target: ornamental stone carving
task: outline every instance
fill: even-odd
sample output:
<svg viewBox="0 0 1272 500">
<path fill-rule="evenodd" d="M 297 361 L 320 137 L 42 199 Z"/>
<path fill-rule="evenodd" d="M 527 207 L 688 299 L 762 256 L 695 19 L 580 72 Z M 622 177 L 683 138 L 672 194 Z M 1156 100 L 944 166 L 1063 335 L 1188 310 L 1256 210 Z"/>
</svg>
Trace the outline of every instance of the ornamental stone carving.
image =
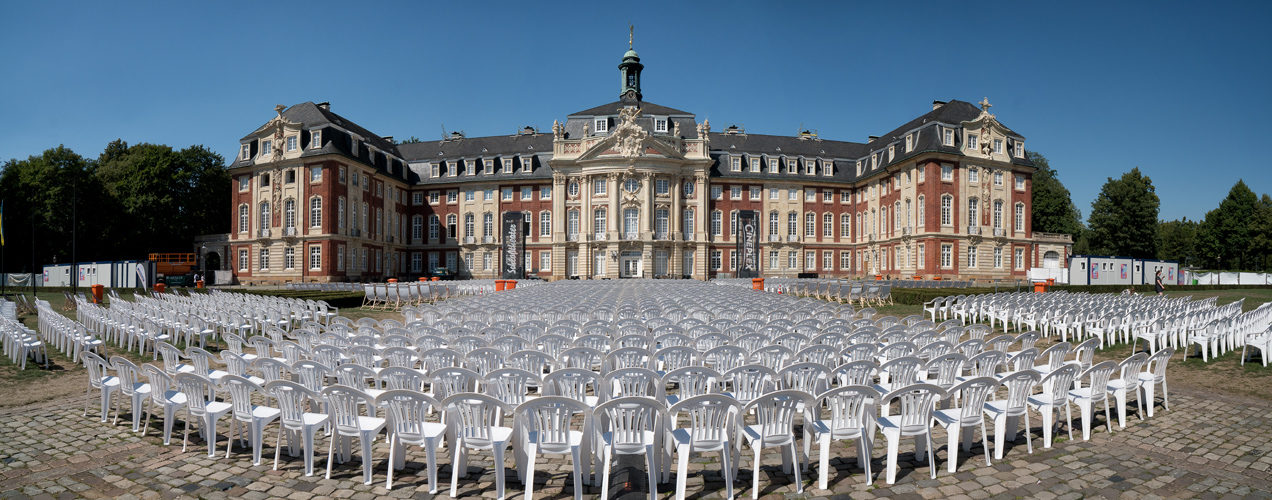
<svg viewBox="0 0 1272 500">
<path fill-rule="evenodd" d="M 616 138 L 615 145 L 622 157 L 630 157 L 644 156 L 644 143 L 650 134 L 635 123 L 642 110 L 638 108 L 622 108 L 620 112 L 620 122 L 611 135 Z"/>
</svg>

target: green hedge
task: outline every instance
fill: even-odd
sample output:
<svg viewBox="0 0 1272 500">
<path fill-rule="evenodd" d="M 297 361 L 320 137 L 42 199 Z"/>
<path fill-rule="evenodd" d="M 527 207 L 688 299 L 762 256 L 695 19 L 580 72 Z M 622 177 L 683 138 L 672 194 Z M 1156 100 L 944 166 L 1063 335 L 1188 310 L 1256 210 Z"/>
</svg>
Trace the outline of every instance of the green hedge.
<svg viewBox="0 0 1272 500">
<path fill-rule="evenodd" d="M 906 305 L 921 305 L 935 298 L 959 295 L 973 295 L 993 293 L 996 289 L 979 287 L 973 288 L 894 288 L 890 291 L 893 302 Z M 1014 291 L 1016 287 L 999 286 L 998 291 Z"/>
<path fill-rule="evenodd" d="M 361 306 L 365 296 L 365 292 L 328 291 L 269 290 L 233 289 L 227 291 L 233 293 L 241 293 L 264 296 L 271 296 L 321 301 L 326 301 L 330 306 L 338 308 L 345 308 L 349 307 L 356 308 Z"/>
</svg>

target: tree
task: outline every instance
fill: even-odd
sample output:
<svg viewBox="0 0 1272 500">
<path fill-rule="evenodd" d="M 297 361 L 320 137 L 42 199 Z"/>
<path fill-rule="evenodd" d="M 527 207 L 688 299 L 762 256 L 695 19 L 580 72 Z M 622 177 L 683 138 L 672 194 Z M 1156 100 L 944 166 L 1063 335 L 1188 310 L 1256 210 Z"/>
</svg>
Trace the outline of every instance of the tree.
<svg viewBox="0 0 1272 500">
<path fill-rule="evenodd" d="M 1272 197 L 1264 193 L 1256 207 L 1256 211 L 1251 224 L 1252 235 L 1250 253 L 1255 256 L 1253 269 L 1262 272 L 1272 271 L 1272 232 Z"/>
<path fill-rule="evenodd" d="M 1150 178 L 1141 174 L 1137 166 L 1117 180 L 1110 177 L 1093 203 L 1091 213 L 1088 220 L 1090 247 L 1091 252 L 1096 254 L 1126 256 L 1137 258 L 1154 258 L 1158 253 L 1158 217 L 1160 202 Z"/>
<path fill-rule="evenodd" d="M 1027 155 L 1037 169 L 1032 177 L 1032 230 L 1037 231 L 1070 235 L 1076 243 L 1079 239 L 1083 230 L 1080 212 L 1071 200 L 1070 192 L 1059 180 L 1056 172 L 1050 167 L 1049 162 L 1042 154 L 1030 150 Z"/>
<path fill-rule="evenodd" d="M 422 140 L 412 135 L 409 139 L 394 141 L 394 145 L 410 144 L 423 142 Z"/>
<path fill-rule="evenodd" d="M 8 269 L 39 272 L 42 265 L 50 263 L 93 260 L 97 250 L 110 242 L 108 233 L 102 228 L 110 223 L 109 199 L 101 194 L 101 187 L 94 176 L 95 165 L 63 145 L 24 160 L 12 159 L 5 163 L 0 174 L 0 191 L 5 197 L 6 265 Z"/>
<path fill-rule="evenodd" d="M 1161 239 L 1161 246 L 1158 252 L 1158 258 L 1164 260 L 1172 260 L 1186 265 L 1195 263 L 1188 260 L 1197 257 L 1197 221 L 1189 221 L 1186 217 L 1179 220 L 1161 222 L 1159 232 Z"/>
<path fill-rule="evenodd" d="M 1257 260 L 1251 253 L 1253 238 L 1252 226 L 1256 221 L 1256 215 L 1258 211 L 1259 197 L 1240 179 L 1230 190 L 1226 198 L 1220 203 L 1219 207 L 1207 213 L 1199 228 L 1200 251 L 1207 264 L 1219 269 L 1240 271 L 1255 269 Z"/>
</svg>

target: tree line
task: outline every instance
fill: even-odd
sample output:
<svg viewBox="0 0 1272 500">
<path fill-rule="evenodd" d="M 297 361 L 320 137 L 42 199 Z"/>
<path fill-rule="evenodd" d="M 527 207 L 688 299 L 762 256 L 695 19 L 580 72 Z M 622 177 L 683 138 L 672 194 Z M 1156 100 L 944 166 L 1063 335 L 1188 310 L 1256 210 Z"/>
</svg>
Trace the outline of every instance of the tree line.
<svg viewBox="0 0 1272 500">
<path fill-rule="evenodd" d="M 1159 220 L 1160 200 L 1150 177 L 1143 174 L 1137 167 L 1117 178 L 1109 177 L 1094 201 L 1085 223 L 1080 212 L 1044 156 L 1030 151 L 1029 156 L 1038 168 L 1033 177 L 1032 210 L 1034 231 L 1070 234 L 1074 239 L 1073 254 L 1109 255 L 1178 261 L 1182 265 L 1214 270 L 1272 272 L 1272 197 L 1265 193 L 1260 197 L 1239 179 L 1225 198 L 1200 221 L 1181 219 L 1169 221 Z"/>
<path fill-rule="evenodd" d="M 165 145 L 143 143 L 132 145 L 120 140 L 111 142 L 96 158 L 86 158 L 61 145 L 37 156 L 9 160 L 0 165 L 0 197 L 4 199 L 3 224 L 5 243 L 4 272 L 40 272 L 43 265 L 58 263 L 146 259 L 151 252 L 191 252 L 195 235 L 225 232 L 230 220 L 231 185 L 224 157 L 198 144 L 179 150 Z"/>
</svg>

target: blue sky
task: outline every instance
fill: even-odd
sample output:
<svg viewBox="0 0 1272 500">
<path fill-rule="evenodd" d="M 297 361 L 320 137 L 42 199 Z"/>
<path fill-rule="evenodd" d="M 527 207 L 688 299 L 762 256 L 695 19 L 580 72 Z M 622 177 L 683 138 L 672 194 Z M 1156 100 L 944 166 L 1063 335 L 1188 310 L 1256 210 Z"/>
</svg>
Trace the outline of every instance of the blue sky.
<svg viewBox="0 0 1272 500">
<path fill-rule="evenodd" d="M 25 158 L 61 144 L 92 158 L 115 138 L 183 147 L 200 143 L 230 158 L 239 139 L 273 116 L 273 105 L 330 100 L 333 110 L 381 135 L 438 139 L 443 127 L 472 135 L 506 135 L 527 124 L 548 130 L 553 120 L 618 98 L 617 64 L 626 48 L 629 22 L 636 25 L 636 48 L 646 66 L 642 84 L 646 101 L 694 112 L 717 130 L 727 123 L 745 124 L 747 132 L 792 135 L 803 125 L 827 139 L 858 141 L 892 129 L 929 110 L 932 99 L 977 101 L 988 96 L 998 119 L 1027 138 L 1027 147 L 1048 157 L 1085 216 L 1105 179 L 1138 167 L 1152 178 L 1162 199 L 1161 219 L 1202 218 L 1241 177 L 1259 194 L 1272 192 L 1265 145 L 1270 141 L 1272 2 L 1221 3 L 1013 2 L 870 2 L 668 2 L 355 3 L 313 1 L 300 3 L 173 2 L 5 2 L 0 13 L 0 159 Z"/>
</svg>

